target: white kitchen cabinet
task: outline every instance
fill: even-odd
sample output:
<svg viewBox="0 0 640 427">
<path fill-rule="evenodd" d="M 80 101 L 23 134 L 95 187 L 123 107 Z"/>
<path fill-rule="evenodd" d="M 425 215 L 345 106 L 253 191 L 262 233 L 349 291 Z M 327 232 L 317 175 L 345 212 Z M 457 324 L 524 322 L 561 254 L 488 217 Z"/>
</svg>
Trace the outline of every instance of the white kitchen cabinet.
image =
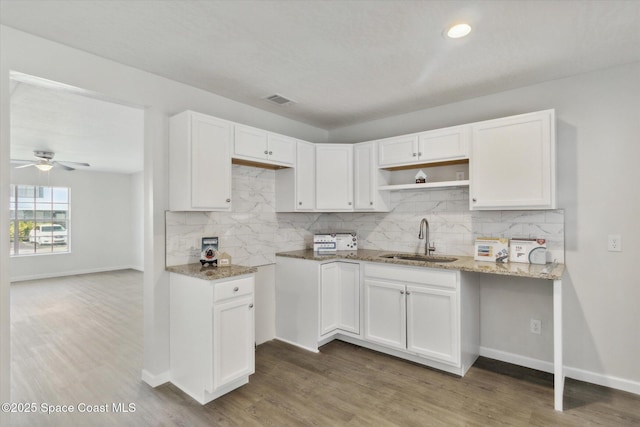
<svg viewBox="0 0 640 427">
<path fill-rule="evenodd" d="M 469 144 L 470 125 L 463 125 L 424 132 L 419 134 L 418 157 L 421 162 L 437 162 L 454 160 L 468 158 L 469 154 L 468 146 Z"/>
<path fill-rule="evenodd" d="M 276 169 L 276 212 L 314 211 L 315 207 L 315 145 L 311 143 L 301 141 L 297 141 L 295 168 Z"/>
<path fill-rule="evenodd" d="M 359 211 L 389 211 L 390 202 L 389 204 L 390 196 L 388 191 L 379 191 L 379 186 L 386 185 L 389 172 L 377 169 L 377 147 L 374 141 L 364 143 L 354 144 L 353 148 L 354 166 L 354 210 Z"/>
<path fill-rule="evenodd" d="M 378 165 L 382 168 L 387 168 L 407 166 L 415 164 L 423 164 L 464 159 L 468 157 L 469 125 L 462 125 L 397 137 L 389 138 L 378 142 L 379 160 Z"/>
<path fill-rule="evenodd" d="M 353 146 L 345 144 L 316 144 L 316 210 L 329 212 L 344 211 L 353 211 Z"/>
<path fill-rule="evenodd" d="M 272 133 L 256 128 L 236 124 L 234 127 L 234 141 L 233 158 L 261 163 L 290 167 L 295 165 L 296 149 L 296 140 L 288 137 Z"/>
<path fill-rule="evenodd" d="M 407 307 L 407 349 L 411 352 L 458 366 L 460 359 L 458 332 L 459 328 L 459 317 L 456 291 L 433 288 L 423 286 L 407 285 L 406 289 Z"/>
<path fill-rule="evenodd" d="M 340 340 L 463 376 L 476 360 L 479 353 L 479 286 L 476 274 L 444 269 L 393 265 L 384 263 L 356 261 L 318 261 L 276 256 L 276 338 L 312 351 L 334 339 Z M 356 292 L 356 283 L 361 283 L 362 291 Z"/>
<path fill-rule="evenodd" d="M 436 363 L 436 367 L 451 366 L 453 371 L 463 375 L 477 357 L 477 345 L 479 335 L 478 320 L 479 293 L 477 287 L 461 281 L 461 272 L 438 269 L 405 267 L 380 264 L 366 264 L 364 271 L 364 292 L 365 296 L 364 315 L 364 338 L 371 342 L 426 358 Z M 461 296 L 464 288 L 464 306 L 468 317 L 463 325 L 461 321 Z M 466 348 L 463 361 L 462 346 L 463 340 Z"/>
<path fill-rule="evenodd" d="M 406 350 L 406 315 L 405 284 L 366 278 L 364 282 L 364 315 L 365 319 L 364 334 L 366 340 L 393 348 Z"/>
<path fill-rule="evenodd" d="M 538 112 L 485 121 L 472 124 L 470 163 L 470 210 L 551 209 L 556 208 L 556 162 L 555 117 L 554 109 Z"/>
<path fill-rule="evenodd" d="M 404 165 L 409 164 L 413 164 L 418 162 L 418 134 L 413 134 L 411 135 L 407 135 L 389 138 L 378 141 L 378 148 L 379 154 L 378 158 L 379 162 L 379 167 L 387 167 Z"/>
<path fill-rule="evenodd" d="M 170 381 L 202 405 L 248 382 L 248 378 L 255 370 L 254 352 L 255 348 L 254 297 L 254 278 L 253 274 L 218 280 L 204 280 L 176 273 L 170 273 Z"/>
<path fill-rule="evenodd" d="M 320 337 L 338 331 L 348 332 L 359 335 L 360 330 L 360 286 L 359 263 L 333 262 L 321 265 L 320 297 Z"/>
<path fill-rule="evenodd" d="M 186 111 L 170 118 L 169 171 L 169 209 L 173 211 L 227 211 L 231 209 L 231 147 L 233 135 L 233 123 L 191 111 Z"/>
</svg>

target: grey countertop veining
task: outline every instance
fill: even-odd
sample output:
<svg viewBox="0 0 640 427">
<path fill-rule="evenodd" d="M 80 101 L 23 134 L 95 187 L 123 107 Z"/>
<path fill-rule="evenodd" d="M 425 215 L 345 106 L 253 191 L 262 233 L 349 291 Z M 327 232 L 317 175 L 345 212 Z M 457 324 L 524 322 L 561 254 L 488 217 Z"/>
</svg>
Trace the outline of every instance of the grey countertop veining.
<svg viewBox="0 0 640 427">
<path fill-rule="evenodd" d="M 335 260 L 353 260 L 371 262 L 385 263 L 408 266 L 436 268 L 442 269 L 484 273 L 542 279 L 551 280 L 557 280 L 561 279 L 565 266 L 558 263 L 551 263 L 543 265 L 519 263 L 502 263 L 475 261 L 473 257 L 450 255 L 458 260 L 447 263 L 415 261 L 387 258 L 382 258 L 381 255 L 394 254 L 401 254 L 401 252 L 360 249 L 356 251 L 341 251 L 334 254 L 319 254 L 310 249 L 276 253 L 276 256 L 318 261 Z M 409 256 L 416 254 L 404 253 Z"/>
<path fill-rule="evenodd" d="M 188 264 L 172 266 L 166 266 L 164 270 L 192 277 L 199 279 L 212 281 L 221 279 L 225 279 L 248 274 L 255 273 L 258 269 L 254 267 L 248 267 L 240 265 L 233 265 L 226 267 L 216 267 L 208 266 L 204 267 L 199 264 Z"/>
</svg>

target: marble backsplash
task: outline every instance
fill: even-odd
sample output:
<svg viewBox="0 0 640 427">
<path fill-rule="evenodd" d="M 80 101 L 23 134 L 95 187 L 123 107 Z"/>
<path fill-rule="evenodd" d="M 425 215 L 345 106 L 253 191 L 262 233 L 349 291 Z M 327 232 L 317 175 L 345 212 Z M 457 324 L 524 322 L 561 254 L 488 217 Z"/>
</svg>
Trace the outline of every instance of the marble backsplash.
<svg viewBox="0 0 640 427">
<path fill-rule="evenodd" d="M 166 212 L 166 265 L 177 265 L 198 262 L 202 236 L 219 236 L 220 250 L 231 254 L 234 264 L 257 266 L 274 263 L 276 252 L 304 249 L 312 246 L 313 234 L 318 231 L 331 230 L 353 230 L 358 232 L 359 248 L 411 252 L 424 250 L 424 241 L 417 238 L 421 219 L 426 217 L 430 224 L 430 239 L 436 247 L 436 255 L 473 255 L 475 237 L 533 237 L 547 239 L 548 259 L 564 262 L 564 210 L 538 211 L 469 211 L 468 189 L 410 190 L 391 192 L 392 211 L 384 213 L 275 213 L 275 171 L 234 164 L 232 180 L 233 212 Z"/>
</svg>

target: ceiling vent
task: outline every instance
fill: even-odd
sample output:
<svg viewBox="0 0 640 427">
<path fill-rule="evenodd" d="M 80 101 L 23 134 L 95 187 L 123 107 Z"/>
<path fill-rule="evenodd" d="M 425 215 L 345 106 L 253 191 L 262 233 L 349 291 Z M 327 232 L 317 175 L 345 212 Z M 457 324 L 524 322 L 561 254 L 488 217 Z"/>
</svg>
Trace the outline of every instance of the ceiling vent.
<svg viewBox="0 0 640 427">
<path fill-rule="evenodd" d="M 267 100 L 278 105 L 287 105 L 295 102 L 280 95 L 276 94 L 264 98 Z"/>
</svg>

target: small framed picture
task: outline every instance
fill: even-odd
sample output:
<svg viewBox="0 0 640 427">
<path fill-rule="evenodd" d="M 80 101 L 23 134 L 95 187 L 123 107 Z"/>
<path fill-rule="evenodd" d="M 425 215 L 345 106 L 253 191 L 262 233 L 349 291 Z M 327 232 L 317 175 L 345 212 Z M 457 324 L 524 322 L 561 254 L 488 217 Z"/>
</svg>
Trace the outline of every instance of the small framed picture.
<svg viewBox="0 0 640 427">
<path fill-rule="evenodd" d="M 213 266 L 217 266 L 218 254 L 218 237 L 202 237 L 202 249 L 201 253 L 200 260 L 202 266 L 208 265 Z"/>
</svg>

